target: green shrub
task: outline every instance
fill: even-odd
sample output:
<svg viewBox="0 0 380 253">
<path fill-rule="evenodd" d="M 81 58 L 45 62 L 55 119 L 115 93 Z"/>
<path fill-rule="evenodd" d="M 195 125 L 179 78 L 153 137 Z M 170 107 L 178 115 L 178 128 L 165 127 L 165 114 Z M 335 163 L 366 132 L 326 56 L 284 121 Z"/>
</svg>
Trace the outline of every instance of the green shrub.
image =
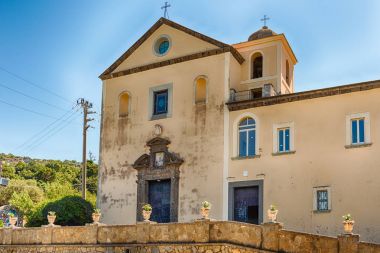
<svg viewBox="0 0 380 253">
<path fill-rule="evenodd" d="M 36 208 L 36 211 L 28 217 L 28 222 L 27 226 L 32 227 L 38 227 L 44 225 L 48 223 L 47 219 L 47 215 L 49 211 L 54 211 L 57 217 L 55 223 L 55 224 L 65 226 L 79 226 L 84 225 L 92 222 L 92 217 L 93 208 L 92 204 L 88 201 L 84 200 L 78 196 L 67 196 L 63 198 L 52 202 L 48 202 Z"/>
<path fill-rule="evenodd" d="M 4 224 L 2 219 L 0 219 L 0 228 L 4 227 Z"/>
<path fill-rule="evenodd" d="M 43 202 L 35 208 L 35 210 L 29 215 L 27 215 L 27 222 L 26 226 L 29 227 L 38 227 L 42 225 L 44 225 L 47 223 L 44 223 L 44 218 L 42 215 L 42 210 L 46 204 L 47 203 Z"/>
</svg>

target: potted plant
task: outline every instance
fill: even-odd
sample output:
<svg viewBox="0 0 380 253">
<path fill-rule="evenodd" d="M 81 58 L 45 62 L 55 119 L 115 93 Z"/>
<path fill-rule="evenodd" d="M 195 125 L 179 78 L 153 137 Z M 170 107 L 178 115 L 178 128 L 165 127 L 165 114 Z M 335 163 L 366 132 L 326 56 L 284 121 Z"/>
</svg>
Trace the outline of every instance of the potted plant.
<svg viewBox="0 0 380 253">
<path fill-rule="evenodd" d="M 101 210 L 96 208 L 95 207 L 93 214 L 92 212 L 92 217 L 94 224 L 98 224 L 100 220 L 101 214 Z"/>
<path fill-rule="evenodd" d="M 343 217 L 343 221 L 344 231 L 346 234 L 352 234 L 353 228 L 355 222 L 352 217 L 351 214 L 347 214 L 342 216 Z"/>
<path fill-rule="evenodd" d="M 11 226 L 9 226 L 13 228 L 16 227 L 16 225 L 18 218 L 14 216 L 16 215 L 13 213 L 9 213 L 8 215 L 9 219 L 9 224 L 10 222 Z"/>
<path fill-rule="evenodd" d="M 145 204 L 144 206 L 143 204 L 142 210 L 142 214 L 145 222 L 149 222 L 152 211 L 152 206 L 149 204 Z"/>
<path fill-rule="evenodd" d="M 274 223 L 272 222 L 276 222 L 277 218 L 278 210 L 275 205 L 270 205 L 269 209 L 267 210 L 267 214 L 268 218 L 270 221 L 270 222 Z"/>
<path fill-rule="evenodd" d="M 54 226 L 54 224 L 56 217 L 56 213 L 53 211 L 49 211 L 47 217 L 49 225 L 50 226 Z"/>
<path fill-rule="evenodd" d="M 200 212 L 201 215 L 203 219 L 209 219 L 209 215 L 211 207 L 212 206 L 210 202 L 206 201 L 203 201 L 201 205 Z"/>
<path fill-rule="evenodd" d="M 2 219 L 0 219 L 0 229 L 4 227 L 4 223 Z"/>
</svg>

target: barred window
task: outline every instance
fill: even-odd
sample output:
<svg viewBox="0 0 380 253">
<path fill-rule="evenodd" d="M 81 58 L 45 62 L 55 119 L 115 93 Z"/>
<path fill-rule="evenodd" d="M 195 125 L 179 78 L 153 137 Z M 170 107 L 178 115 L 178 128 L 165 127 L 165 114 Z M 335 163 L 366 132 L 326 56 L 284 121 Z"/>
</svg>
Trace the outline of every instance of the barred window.
<svg viewBox="0 0 380 253">
<path fill-rule="evenodd" d="M 330 211 L 332 207 L 331 206 L 331 187 L 329 186 L 319 186 L 313 188 L 313 192 L 314 196 L 313 201 L 313 210 L 316 212 L 323 212 Z"/>
<path fill-rule="evenodd" d="M 328 201 L 328 191 L 326 190 L 317 190 L 317 210 L 320 211 L 324 211 L 329 210 Z"/>
</svg>

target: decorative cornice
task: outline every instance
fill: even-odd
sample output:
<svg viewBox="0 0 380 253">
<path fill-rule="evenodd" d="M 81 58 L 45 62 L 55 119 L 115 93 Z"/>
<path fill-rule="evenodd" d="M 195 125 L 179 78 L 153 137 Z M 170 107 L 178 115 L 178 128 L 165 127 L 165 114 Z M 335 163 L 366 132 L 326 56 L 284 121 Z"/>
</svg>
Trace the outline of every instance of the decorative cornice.
<svg viewBox="0 0 380 253">
<path fill-rule="evenodd" d="M 310 99 L 345 94 L 355 92 L 364 91 L 373 89 L 380 88 L 380 80 L 370 81 L 346 85 L 314 90 L 289 94 L 260 98 L 250 100 L 242 101 L 230 102 L 226 103 L 230 111 L 234 111 L 257 107 L 268 106 L 278 104 L 293 102 Z"/>
<path fill-rule="evenodd" d="M 147 142 L 146 145 L 150 147 L 159 145 L 162 146 L 166 146 L 170 144 L 170 141 L 167 139 L 159 137 L 156 137 L 152 139 Z"/>
<path fill-rule="evenodd" d="M 133 68 L 117 72 L 104 75 L 103 74 L 100 78 L 103 80 L 105 80 L 113 78 L 132 74 L 157 68 L 171 65 L 197 59 L 220 54 L 227 52 L 230 52 L 230 48 L 222 48 L 220 49 L 214 49 L 189 55 L 176 58 L 163 61 L 150 64 Z"/>
<path fill-rule="evenodd" d="M 120 57 L 108 68 L 98 77 L 103 80 L 108 79 L 111 73 L 125 60 L 143 43 L 160 27 L 164 24 L 176 29 L 184 32 L 190 35 L 217 46 L 223 50 L 228 49 L 227 51 L 231 53 L 241 65 L 244 61 L 244 59 L 236 49 L 230 45 L 219 41 L 200 33 L 183 26 L 170 20 L 164 18 L 160 18 L 151 28 L 130 47 L 124 54 Z"/>
</svg>

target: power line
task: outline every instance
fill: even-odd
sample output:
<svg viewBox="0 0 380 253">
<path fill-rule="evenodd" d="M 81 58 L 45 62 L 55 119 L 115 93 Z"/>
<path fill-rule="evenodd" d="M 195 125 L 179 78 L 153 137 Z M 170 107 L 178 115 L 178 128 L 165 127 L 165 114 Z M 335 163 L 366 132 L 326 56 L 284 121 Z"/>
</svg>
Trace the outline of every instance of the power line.
<svg viewBox="0 0 380 253">
<path fill-rule="evenodd" d="M 59 128 L 54 132 L 53 132 L 49 135 L 45 136 L 45 138 L 40 140 L 39 142 L 29 148 L 30 149 L 25 150 L 29 152 L 33 150 L 48 140 L 55 135 L 61 131 L 69 125 L 75 120 L 76 120 L 77 117 L 73 117 L 75 118 L 71 118 L 73 119 L 67 123 L 60 128 Z"/>
<path fill-rule="evenodd" d="M 71 104 L 73 102 L 68 99 L 54 92 L 50 91 L 50 90 L 39 85 L 33 82 L 26 79 L 21 76 L 6 69 L 0 66 L 0 70 L 7 73 L 12 76 L 16 78 L 25 82 L 26 83 L 46 92 L 59 98 L 65 101 L 70 103 Z"/>
<path fill-rule="evenodd" d="M 42 137 L 38 139 L 34 142 L 35 144 L 28 145 L 25 151 L 27 151 L 29 152 L 33 150 L 37 147 L 39 146 L 58 133 L 73 122 L 75 119 L 76 121 L 76 117 L 72 117 L 78 112 L 79 109 L 75 110 L 70 116 L 66 118 L 67 123 L 63 125 L 59 128 L 57 128 L 59 125 L 52 129 L 51 129 L 45 133 Z M 73 118 L 70 120 L 68 119 Z M 54 131 L 55 130 L 57 131 Z"/>
<path fill-rule="evenodd" d="M 5 101 L 0 99 L 0 103 L 6 104 L 6 105 L 14 107 L 19 109 L 25 111 L 36 114 L 37 115 L 38 115 L 49 118 L 57 119 L 58 118 L 42 113 L 19 106 Z"/>
<path fill-rule="evenodd" d="M 37 137 L 38 138 L 34 140 L 25 147 L 23 149 L 27 150 L 28 149 L 38 143 L 49 134 L 54 131 L 62 125 L 62 124 L 66 123 L 70 123 L 72 122 L 68 119 L 71 119 L 74 114 L 77 113 L 78 109 L 75 111 L 74 112 L 74 107 L 72 110 L 67 112 L 66 114 L 71 112 L 71 114 L 67 117 L 63 119 L 60 122 L 58 121 L 55 122 L 59 122 L 58 125 L 53 126 L 50 130 L 49 127 L 44 128 L 48 131 L 41 131 L 41 136 Z M 49 126 L 53 125 L 55 124 L 51 124 Z"/>
<path fill-rule="evenodd" d="M 62 120 L 67 115 L 72 111 L 73 111 L 75 107 L 72 108 L 72 109 L 68 111 L 60 117 L 41 130 L 37 133 L 32 136 L 27 140 L 23 143 L 17 147 L 11 152 L 13 152 L 23 147 L 30 142 L 39 136 L 52 126 L 56 124 L 58 122 Z"/>
<path fill-rule="evenodd" d="M 0 82 L 0 87 L 2 87 L 14 92 L 22 95 L 26 97 L 34 100 L 46 105 L 62 110 L 66 111 L 66 109 L 64 109 L 55 105 L 49 103 L 34 97 L 17 90 L 10 87 Z"/>
<path fill-rule="evenodd" d="M 40 116 L 48 118 L 56 119 L 60 119 L 59 118 L 49 115 L 39 112 L 32 110 L 29 109 L 15 104 L 10 103 L 6 101 L 0 99 L 0 103 L 2 103 L 12 107 L 14 107 L 21 110 L 28 112 L 33 113 Z M 61 121 L 66 121 L 64 120 L 63 120 Z"/>
</svg>

